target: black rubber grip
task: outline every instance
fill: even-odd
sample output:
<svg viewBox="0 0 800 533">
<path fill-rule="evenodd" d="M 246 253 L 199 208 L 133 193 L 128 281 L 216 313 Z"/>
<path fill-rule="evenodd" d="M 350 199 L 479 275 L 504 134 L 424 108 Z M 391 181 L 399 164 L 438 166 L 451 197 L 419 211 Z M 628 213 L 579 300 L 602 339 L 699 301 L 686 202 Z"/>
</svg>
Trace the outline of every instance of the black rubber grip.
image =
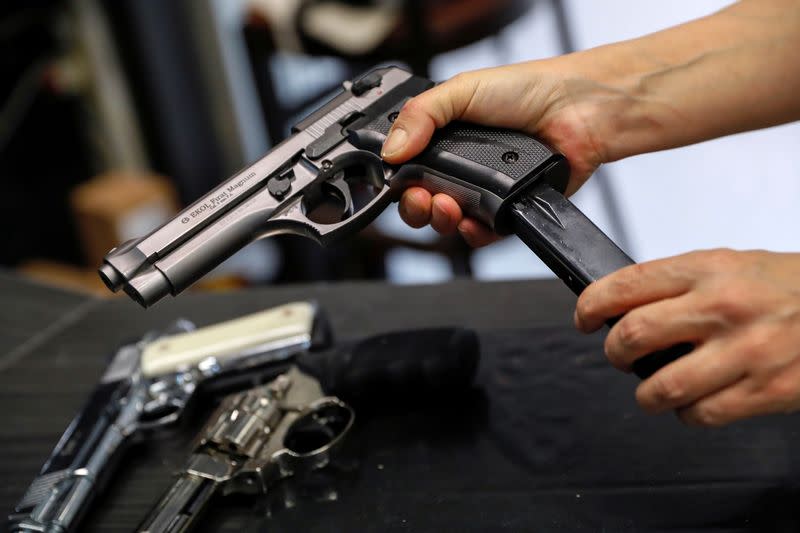
<svg viewBox="0 0 800 533">
<path fill-rule="evenodd" d="M 443 152 L 498 172 L 508 177 L 507 181 L 492 191 L 505 197 L 513 184 L 525 177 L 556 154 L 534 138 L 518 131 L 506 129 L 493 128 L 456 121 L 448 124 L 435 132 L 426 150 L 418 159 L 427 160 Z M 396 101 L 392 106 L 385 107 L 361 127 L 379 134 L 385 138 L 406 99 Z M 459 168 L 454 176 L 463 179 L 463 168 Z"/>
<path fill-rule="evenodd" d="M 435 132 L 426 153 L 422 155 L 423 159 L 437 153 L 446 153 L 477 164 L 507 176 L 512 181 L 494 184 L 497 188 L 492 191 L 505 197 L 510 191 L 507 187 L 530 175 L 557 154 L 534 138 L 519 132 L 505 129 L 491 128 L 459 122 L 454 122 Z"/>
<path fill-rule="evenodd" d="M 472 330 L 460 328 L 433 328 L 382 334 L 350 345 L 346 344 L 328 352 L 304 354 L 295 361 L 299 367 L 319 380 L 326 393 L 335 395 L 349 402 L 412 393 L 416 395 L 441 392 L 467 387 L 472 384 L 479 363 L 480 349 L 477 334 Z"/>
<path fill-rule="evenodd" d="M 504 208 L 509 200 L 519 191 L 536 181 L 543 180 L 558 190 L 565 191 L 569 176 L 568 165 L 564 157 L 536 139 L 522 132 L 455 121 L 436 131 L 424 151 L 397 169 L 390 180 L 395 188 L 401 189 L 418 184 L 433 193 L 443 192 L 450 195 L 459 202 L 465 214 L 483 222 L 500 233 L 509 233 L 509 221 Z M 407 100 L 433 85 L 429 80 L 414 76 L 393 90 L 364 110 L 363 116 L 348 127 L 348 135 L 351 143 L 358 148 L 378 154 L 395 120 Z"/>
<path fill-rule="evenodd" d="M 478 186 L 503 198 L 523 184 L 519 181 L 534 175 L 553 160 L 562 156 L 534 138 L 515 130 L 495 128 L 455 121 L 436 131 L 426 149 L 409 164 L 420 163 L 433 169 Z M 378 142 L 373 143 L 376 147 L 380 147 L 407 98 L 395 100 L 389 105 L 385 102 L 371 113 L 365 121 L 358 124 L 356 129 L 368 131 L 378 136 Z M 566 188 L 568 174 L 559 176 L 551 175 L 547 177 L 553 186 L 562 191 Z M 471 180 L 470 170 L 477 171 L 477 176 Z M 386 97 L 391 101 L 391 94 Z"/>
</svg>

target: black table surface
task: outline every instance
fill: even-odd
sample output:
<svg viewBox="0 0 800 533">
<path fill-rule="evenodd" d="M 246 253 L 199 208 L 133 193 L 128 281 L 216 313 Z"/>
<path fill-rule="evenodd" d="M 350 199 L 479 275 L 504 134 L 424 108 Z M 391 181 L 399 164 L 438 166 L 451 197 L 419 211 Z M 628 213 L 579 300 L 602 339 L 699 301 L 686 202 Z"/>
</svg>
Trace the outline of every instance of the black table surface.
<svg viewBox="0 0 800 533">
<path fill-rule="evenodd" d="M 582 336 L 570 327 L 574 298 L 558 281 L 488 282 L 459 281 L 431 286 L 394 286 L 378 283 L 347 283 L 287 286 L 217 294 L 186 294 L 145 311 L 126 299 L 95 299 L 26 282 L 10 274 L 0 273 L 0 508 L 11 510 L 102 372 L 106 356 L 118 345 L 182 316 L 201 326 L 297 299 L 314 299 L 324 306 L 337 338 L 355 338 L 390 330 L 452 325 L 475 328 L 481 336 L 482 358 L 475 388 L 456 397 L 371 412 L 360 419 L 349 437 L 346 459 L 337 468 L 299 486 L 278 486 L 268 498 L 219 498 L 200 526 L 199 531 L 630 531 L 800 531 L 800 417 L 771 416 L 713 430 L 683 427 L 671 414 L 651 418 L 639 412 L 633 397 L 636 379 L 610 369 L 602 356 L 602 335 Z M 133 531 L 183 462 L 194 430 L 191 423 L 131 448 L 107 490 L 97 498 L 79 531 Z"/>
</svg>

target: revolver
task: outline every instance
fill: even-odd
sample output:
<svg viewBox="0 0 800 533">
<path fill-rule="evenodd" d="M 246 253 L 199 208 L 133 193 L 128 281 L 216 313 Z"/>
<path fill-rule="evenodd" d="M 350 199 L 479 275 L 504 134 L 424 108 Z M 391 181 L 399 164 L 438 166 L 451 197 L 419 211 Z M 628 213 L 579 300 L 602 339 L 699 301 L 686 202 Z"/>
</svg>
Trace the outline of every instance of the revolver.
<svg viewBox="0 0 800 533">
<path fill-rule="evenodd" d="M 380 159 L 380 150 L 392 124 L 406 100 L 434 86 L 431 81 L 396 67 L 376 68 L 352 82 L 345 82 L 341 92 L 292 128 L 292 134 L 255 163 L 242 170 L 148 235 L 125 242 L 107 254 L 98 272 L 111 291 L 122 289 L 142 306 L 149 306 L 168 294 L 175 296 L 233 253 L 253 240 L 284 233 L 306 236 L 323 245 L 361 230 L 412 184 L 452 196 L 466 215 L 479 220 L 500 234 L 515 233 L 578 295 L 589 283 L 634 262 L 563 195 L 570 172 L 566 158 L 529 135 L 514 131 L 455 122 L 438 130 L 425 151 L 403 165 L 390 165 Z M 633 371 L 643 379 L 691 349 L 690 345 L 682 344 L 643 357 L 634 363 Z"/>
<path fill-rule="evenodd" d="M 479 341 L 474 331 L 455 328 L 439 328 L 414 331 L 396 332 L 372 337 L 349 346 L 345 344 L 323 353 L 308 353 L 298 356 L 290 368 L 267 384 L 226 397 L 201 431 L 187 463 L 138 529 L 141 533 L 182 533 L 190 530 L 210 505 L 214 494 L 265 495 L 279 482 L 291 476 L 299 477 L 329 465 L 355 420 L 354 410 L 345 402 L 379 404 L 406 398 L 411 390 L 416 399 L 445 394 L 453 395 L 471 386 L 479 361 Z"/>
<path fill-rule="evenodd" d="M 295 302 L 229 321 L 198 329 L 188 320 L 180 320 L 162 332 L 150 332 L 139 340 L 118 349 L 84 407 L 67 428 L 42 468 L 8 518 L 12 531 L 61 533 L 75 530 L 95 494 L 101 490 L 113 472 L 127 445 L 143 437 L 147 430 L 163 427 L 178 421 L 189 403 L 199 390 L 213 392 L 247 388 L 271 378 L 283 370 L 289 358 L 300 352 L 327 346 L 331 341 L 328 326 L 316 305 L 306 302 Z"/>
</svg>

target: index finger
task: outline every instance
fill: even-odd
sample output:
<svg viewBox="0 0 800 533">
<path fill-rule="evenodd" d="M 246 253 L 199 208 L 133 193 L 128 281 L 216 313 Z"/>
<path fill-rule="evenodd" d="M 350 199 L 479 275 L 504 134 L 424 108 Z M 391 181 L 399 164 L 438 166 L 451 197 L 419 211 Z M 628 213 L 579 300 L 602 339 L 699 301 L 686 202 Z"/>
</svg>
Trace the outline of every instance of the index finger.
<svg viewBox="0 0 800 533">
<path fill-rule="evenodd" d="M 589 332 L 597 330 L 609 319 L 620 316 L 634 308 L 663 299 L 679 296 L 687 292 L 694 284 L 697 278 L 697 271 L 694 266 L 695 260 L 690 253 L 679 256 L 631 265 L 614 272 L 590 284 L 581 294 L 576 305 L 575 319 L 576 327 L 582 331 Z"/>
</svg>

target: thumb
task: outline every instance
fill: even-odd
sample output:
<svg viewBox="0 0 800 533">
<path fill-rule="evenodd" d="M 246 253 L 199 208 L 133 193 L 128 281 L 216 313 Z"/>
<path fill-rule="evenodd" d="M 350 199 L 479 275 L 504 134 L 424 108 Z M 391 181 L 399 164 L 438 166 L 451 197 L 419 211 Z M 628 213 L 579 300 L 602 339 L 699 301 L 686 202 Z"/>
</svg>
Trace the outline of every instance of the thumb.
<svg viewBox="0 0 800 533">
<path fill-rule="evenodd" d="M 395 164 L 404 162 L 418 154 L 426 147 L 436 129 L 444 126 L 451 121 L 462 118 L 469 107 L 477 89 L 477 79 L 466 74 L 460 74 L 447 81 L 409 100 L 402 108 L 389 133 L 382 149 L 381 155 L 387 162 Z"/>
</svg>

